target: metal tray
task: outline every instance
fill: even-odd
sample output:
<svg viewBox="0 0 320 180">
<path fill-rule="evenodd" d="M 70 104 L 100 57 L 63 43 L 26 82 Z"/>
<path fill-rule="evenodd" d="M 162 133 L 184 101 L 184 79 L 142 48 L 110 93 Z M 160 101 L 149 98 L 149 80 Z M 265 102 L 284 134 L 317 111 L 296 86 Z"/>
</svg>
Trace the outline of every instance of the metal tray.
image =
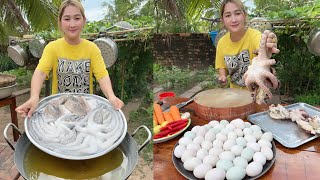
<svg viewBox="0 0 320 180">
<path fill-rule="evenodd" d="M 194 176 L 192 171 L 189 171 L 184 168 L 183 163 L 180 158 L 175 157 L 174 153 L 172 151 L 172 160 L 175 167 L 181 175 L 185 177 L 186 179 L 191 180 L 202 180 L 202 179 L 197 178 Z M 248 175 L 245 176 L 243 180 L 253 180 L 257 179 L 263 175 L 271 168 L 274 163 L 276 159 L 276 149 L 274 141 L 271 142 L 272 145 L 273 157 L 271 160 L 267 160 L 265 166 L 264 164 L 262 172 L 258 175 L 253 177 L 249 177 Z M 174 147 L 174 150 L 178 144 L 177 142 Z"/>
<path fill-rule="evenodd" d="M 295 148 L 312 140 L 320 136 L 319 135 L 315 135 L 308 133 L 300 127 L 294 122 L 290 120 L 278 120 L 274 119 L 269 116 L 268 111 L 264 111 L 266 112 L 262 112 L 250 115 L 247 118 L 250 122 L 259 126 L 265 131 L 270 131 L 273 135 L 274 139 L 276 139 L 279 143 L 288 148 Z M 303 109 L 311 116 L 318 115 L 320 116 L 320 109 L 305 103 L 297 103 L 293 104 L 283 107 L 289 110 L 298 108 Z"/>
</svg>

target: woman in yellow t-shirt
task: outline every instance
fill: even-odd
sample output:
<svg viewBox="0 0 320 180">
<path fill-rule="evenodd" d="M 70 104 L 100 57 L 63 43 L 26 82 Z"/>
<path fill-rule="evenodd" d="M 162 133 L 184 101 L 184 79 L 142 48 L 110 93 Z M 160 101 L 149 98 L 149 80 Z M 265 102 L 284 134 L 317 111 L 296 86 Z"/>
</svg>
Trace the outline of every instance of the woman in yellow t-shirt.
<svg viewBox="0 0 320 180">
<path fill-rule="evenodd" d="M 63 34 L 63 38 L 58 39 L 49 43 L 45 48 L 42 56 L 31 80 L 31 92 L 29 100 L 15 109 L 23 117 L 30 117 L 38 105 L 41 88 L 43 83 L 52 70 L 52 94 L 59 93 L 69 92 L 82 93 L 93 93 L 93 75 L 96 78 L 104 95 L 105 95 L 117 110 L 121 108 L 125 105 L 113 92 L 111 81 L 100 51 L 94 43 L 80 37 L 80 35 L 85 24 L 86 20 L 83 7 L 79 1 L 75 0 L 67 0 L 62 2 L 59 10 L 58 25 Z"/>
<path fill-rule="evenodd" d="M 261 37 L 261 33 L 257 30 L 250 28 L 246 27 L 247 14 L 243 4 L 240 0 L 223 0 L 221 6 L 221 11 L 220 13 L 222 22 L 224 26 L 229 32 L 224 35 L 219 41 L 217 45 L 216 51 L 215 68 L 218 69 L 219 76 L 218 79 L 224 86 L 227 82 L 227 76 L 230 75 L 230 88 L 246 88 L 242 77 L 247 70 L 252 60 L 255 55 L 254 52 L 258 50 L 260 42 Z M 267 41 L 266 45 L 268 49 L 271 53 L 278 53 L 276 36 L 274 33 L 270 32 L 267 37 Z"/>
</svg>

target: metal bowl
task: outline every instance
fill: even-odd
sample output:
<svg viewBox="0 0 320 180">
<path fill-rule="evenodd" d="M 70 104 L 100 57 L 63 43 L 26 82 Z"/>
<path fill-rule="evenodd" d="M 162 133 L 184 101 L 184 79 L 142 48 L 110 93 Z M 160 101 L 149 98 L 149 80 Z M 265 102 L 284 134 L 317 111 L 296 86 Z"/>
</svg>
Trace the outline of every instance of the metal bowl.
<svg viewBox="0 0 320 180">
<path fill-rule="evenodd" d="M 28 59 L 28 55 L 26 51 L 19 45 L 18 44 L 16 45 L 12 45 L 8 46 L 7 50 L 8 54 L 8 55 L 16 64 L 20 66 L 24 66 L 26 63 Z"/>
<path fill-rule="evenodd" d="M 13 91 L 15 86 L 17 85 L 15 84 L 10 86 L 5 87 L 1 87 L 0 90 L 0 99 L 3 99 L 10 96 L 11 95 Z"/>
<path fill-rule="evenodd" d="M 106 66 L 108 68 L 112 66 L 116 62 L 118 55 L 118 50 L 117 45 L 112 39 L 103 37 L 101 38 L 99 38 L 93 41 L 98 47 L 100 50 Z"/>
<path fill-rule="evenodd" d="M 46 44 L 45 40 L 41 38 L 38 37 L 29 42 L 29 50 L 32 55 L 37 58 L 41 58 L 42 54 Z"/>
<path fill-rule="evenodd" d="M 311 53 L 317 56 L 320 56 L 320 28 L 315 28 L 310 31 L 308 40 L 307 45 L 308 48 Z"/>
<path fill-rule="evenodd" d="M 122 111 L 120 109 L 117 113 L 116 121 L 117 120 L 121 123 L 122 123 L 119 129 L 116 130 L 121 131 L 121 135 L 120 136 L 112 145 L 105 149 L 99 151 L 93 154 L 75 155 L 68 154 L 65 152 L 57 151 L 50 148 L 50 143 L 47 143 L 42 140 L 42 137 L 38 137 L 36 133 L 32 123 L 40 119 L 34 119 L 33 116 L 30 118 L 26 117 L 24 122 L 25 128 L 26 133 L 31 142 L 37 147 L 43 151 L 53 156 L 65 159 L 76 160 L 81 160 L 90 159 L 94 158 L 99 157 L 109 152 L 118 146 L 123 140 L 126 135 L 127 131 L 127 124 L 126 119 Z M 96 95 L 91 94 L 75 93 L 59 93 L 61 94 L 57 94 L 49 96 L 41 100 L 39 104 L 38 109 L 36 109 L 37 112 L 39 108 L 46 106 L 44 105 L 48 104 L 48 102 L 58 98 L 63 95 L 67 95 L 82 96 L 89 99 L 97 100 L 97 103 L 101 103 L 106 106 L 111 107 L 112 106 L 110 102 L 106 99 Z"/>
</svg>

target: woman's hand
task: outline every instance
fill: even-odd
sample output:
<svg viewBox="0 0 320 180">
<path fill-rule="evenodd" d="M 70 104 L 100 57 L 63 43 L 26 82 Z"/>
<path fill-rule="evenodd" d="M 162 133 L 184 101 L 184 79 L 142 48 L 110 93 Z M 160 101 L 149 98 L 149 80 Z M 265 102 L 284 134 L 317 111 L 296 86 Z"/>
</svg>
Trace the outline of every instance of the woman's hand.
<svg viewBox="0 0 320 180">
<path fill-rule="evenodd" d="M 224 85 L 228 84 L 227 83 L 227 77 L 225 76 L 219 76 L 217 79 L 219 84 Z"/>
<path fill-rule="evenodd" d="M 30 99 L 26 102 L 20 106 L 15 109 L 15 110 L 19 115 L 20 113 L 20 116 L 24 118 L 25 117 L 27 117 L 25 116 L 31 117 L 33 113 L 37 107 L 39 102 L 39 97 L 30 97 Z"/>
<path fill-rule="evenodd" d="M 280 51 L 277 47 L 277 36 L 272 32 L 268 30 L 267 30 L 263 33 L 267 33 L 267 39 L 266 46 L 268 49 L 268 54 L 272 54 L 274 53 L 276 54 L 280 52 Z"/>
<path fill-rule="evenodd" d="M 112 104 L 116 110 L 117 110 L 121 109 L 124 105 L 123 101 L 119 99 L 119 98 L 115 96 L 112 96 L 108 98 L 109 100 Z"/>
</svg>

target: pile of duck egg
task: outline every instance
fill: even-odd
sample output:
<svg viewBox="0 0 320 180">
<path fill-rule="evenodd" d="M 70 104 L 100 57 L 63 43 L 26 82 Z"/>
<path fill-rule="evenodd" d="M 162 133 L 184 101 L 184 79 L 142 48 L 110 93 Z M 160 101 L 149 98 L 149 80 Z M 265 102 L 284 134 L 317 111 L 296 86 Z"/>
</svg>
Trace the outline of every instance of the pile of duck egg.
<svg viewBox="0 0 320 180">
<path fill-rule="evenodd" d="M 183 137 L 179 139 L 178 144 L 174 150 L 175 157 L 180 158 L 185 169 L 193 172 L 193 175 L 197 178 L 204 178 L 205 180 L 242 179 L 247 176 L 252 177 L 259 175 L 262 171 L 265 164 L 269 161 L 273 159 L 274 155 L 271 144 L 273 137 L 271 132 L 263 132 L 259 126 L 250 124 L 249 122 L 245 122 L 241 119 L 236 119 L 231 121 L 223 120 L 219 121 L 213 120 L 203 126 L 194 126 L 190 131 L 186 131 Z"/>
</svg>

